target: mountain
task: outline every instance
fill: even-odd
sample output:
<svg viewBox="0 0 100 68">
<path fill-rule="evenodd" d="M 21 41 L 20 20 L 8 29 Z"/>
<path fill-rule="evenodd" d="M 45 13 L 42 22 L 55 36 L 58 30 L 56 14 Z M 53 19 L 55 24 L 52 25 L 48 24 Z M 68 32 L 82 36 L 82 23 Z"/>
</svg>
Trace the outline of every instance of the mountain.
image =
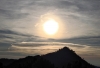
<svg viewBox="0 0 100 68">
<path fill-rule="evenodd" d="M 64 48 L 58 50 L 58 51 L 50 53 L 40 56 L 41 55 L 33 56 L 28 56 L 24 58 L 20 58 L 20 59 L 7 62 L 8 63 L 10 64 L 5 65 L 5 64 L 3 60 L 2 62 L 0 58 L 0 68 L 96 68 L 96 67 L 90 64 L 83 59 L 79 56 L 72 50 L 71 51 L 68 47 L 64 47 Z M 6 59 L 5 61 L 9 60 L 10 59 Z"/>
<path fill-rule="evenodd" d="M 65 66 L 70 63 L 71 64 L 73 64 L 73 66 L 76 62 L 77 64 L 77 65 L 81 63 L 81 65 L 88 66 L 86 65 L 93 66 L 88 63 L 74 52 L 74 51 L 69 49 L 68 47 L 64 47 L 64 48 L 58 50 L 58 51 L 44 55 L 43 54 L 43 58 L 45 58 L 45 59 L 50 61 L 52 63 L 57 67 L 61 67 Z M 92 68 L 92 67 L 91 66 L 91 68 Z"/>
<path fill-rule="evenodd" d="M 43 54 L 43 58 L 47 59 L 48 60 L 56 66 L 59 67 L 69 62 L 75 61 L 78 60 L 82 60 L 75 52 L 66 47 L 65 47 L 61 49 L 60 49 L 56 52 L 51 53 L 44 55 Z"/>
</svg>

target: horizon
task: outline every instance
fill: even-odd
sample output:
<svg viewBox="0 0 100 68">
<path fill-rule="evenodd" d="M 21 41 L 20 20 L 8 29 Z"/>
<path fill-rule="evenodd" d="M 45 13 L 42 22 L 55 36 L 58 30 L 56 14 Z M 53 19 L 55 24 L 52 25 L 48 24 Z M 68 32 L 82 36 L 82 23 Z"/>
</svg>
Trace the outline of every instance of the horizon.
<svg viewBox="0 0 100 68">
<path fill-rule="evenodd" d="M 16 59 L 23 58 L 27 56 L 43 55 L 53 52 L 54 52 L 64 47 L 67 47 L 73 50 L 78 55 L 82 58 L 83 58 L 88 62 L 94 65 L 100 66 L 100 59 L 99 55 L 100 55 L 99 51 L 100 47 L 91 46 L 85 45 L 76 44 L 70 43 L 55 42 L 19 42 L 21 43 L 16 43 L 11 45 L 10 47 L 9 45 L 7 50 L 6 48 L 4 52 L 3 50 L 0 57 L 1 58 Z"/>
</svg>

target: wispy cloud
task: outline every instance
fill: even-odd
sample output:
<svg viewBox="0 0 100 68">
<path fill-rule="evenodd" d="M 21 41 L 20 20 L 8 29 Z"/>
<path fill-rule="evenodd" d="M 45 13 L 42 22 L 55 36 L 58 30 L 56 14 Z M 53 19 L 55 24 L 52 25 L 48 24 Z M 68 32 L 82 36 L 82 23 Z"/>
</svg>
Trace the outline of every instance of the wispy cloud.
<svg viewBox="0 0 100 68">
<path fill-rule="evenodd" d="M 32 35 L 24 34 L 17 32 L 9 30 L 0 30 L 0 38 L 2 38 L 0 41 L 2 43 L 9 43 L 22 42 L 35 41 L 39 41 L 43 38 L 41 37 Z"/>
<path fill-rule="evenodd" d="M 29 1 L 25 0 L 8 0 L 10 1 L 6 0 L 1 1 L 3 0 L 1 0 L 0 3 L 0 29 L 7 28 L 7 29 L 11 29 L 15 31 L 24 32 L 22 33 L 27 33 L 27 31 L 31 34 L 36 35 L 40 35 L 36 33 L 37 31 L 35 26 L 37 23 L 41 23 L 40 20 L 41 20 L 41 16 L 48 13 L 54 13 L 52 14 L 60 18 L 63 22 L 61 22 L 65 25 L 64 29 L 65 29 L 62 34 L 64 34 L 64 37 L 61 38 L 65 38 L 65 35 L 67 39 L 69 37 L 86 36 L 96 36 L 100 34 L 99 26 L 100 24 L 99 22 L 100 14 L 99 15 L 100 9 L 99 5 L 100 1 L 98 0 L 84 0 L 80 1 L 76 0 L 65 0 L 67 1 L 63 0 L 62 1 L 58 0 L 28 0 Z M 66 34 L 67 31 L 67 36 Z"/>
<path fill-rule="evenodd" d="M 42 55 L 50 52 L 53 52 L 59 49 L 64 47 L 65 46 L 66 46 L 73 50 L 78 54 L 83 57 L 86 58 L 100 57 L 99 50 L 100 52 L 100 47 L 98 46 L 93 46 L 83 45 L 77 44 L 67 43 L 63 43 L 57 42 L 59 43 L 55 42 L 51 43 L 47 42 L 46 43 L 42 42 L 44 43 L 38 42 L 34 42 L 28 43 L 30 42 L 24 42 L 26 43 L 22 43 L 12 44 L 12 45 L 9 49 L 9 51 L 16 52 L 24 54 L 31 54 L 35 55 L 38 54 Z"/>
<path fill-rule="evenodd" d="M 95 46 L 99 46 L 100 44 L 100 36 L 86 36 L 84 37 L 79 37 L 67 39 L 64 39 L 54 40 L 60 42 L 72 43 L 85 45 Z"/>
<path fill-rule="evenodd" d="M 99 28 L 100 22 L 99 24 L 100 18 L 100 13 L 99 15 L 100 9 L 100 1 L 98 0 L 84 0 L 80 1 L 76 0 L 61 0 L 63 1 L 57 0 L 38 0 L 8 0 L 1 0 L 0 3 L 0 30 L 6 29 L 12 31 L 17 33 L 14 33 L 5 31 L 1 31 L 1 33 L 6 33 L 4 34 L 5 35 L 1 34 L 2 38 L 10 39 L 11 40 L 22 38 L 24 38 L 19 40 L 25 40 L 27 39 L 31 41 L 32 39 L 36 39 L 36 36 L 42 37 L 43 36 L 39 33 L 42 33 L 43 30 L 41 30 L 41 17 L 45 15 L 45 17 L 47 17 L 51 16 L 53 19 L 53 16 L 57 17 L 61 20 L 60 24 L 61 22 L 64 26 L 64 28 L 62 34 L 61 32 L 62 36 L 61 38 L 66 38 L 65 40 L 66 42 L 66 39 L 71 38 L 80 37 L 80 38 L 77 39 L 78 41 L 74 41 L 74 42 L 78 42 L 80 40 L 81 36 L 82 37 L 93 36 L 99 37 L 100 33 L 100 26 Z M 92 40 L 89 39 L 89 41 L 90 42 L 84 41 L 88 39 L 82 39 L 82 44 L 85 43 L 92 44 L 97 43 L 97 44 L 99 43 L 94 40 L 97 40 L 98 42 L 98 39 Z M 12 33 L 8 35 L 8 33 Z M 28 35 L 28 37 L 26 36 L 24 35 Z M 31 40 L 28 38 L 32 38 Z M 20 34 L 20 35 L 17 34 L 21 33 Z M 57 22 L 59 22 L 58 20 Z M 5 39 L 1 39 L 3 40 Z M 37 24 L 39 25 L 36 25 Z M 30 35 L 32 36 L 29 36 Z"/>
</svg>

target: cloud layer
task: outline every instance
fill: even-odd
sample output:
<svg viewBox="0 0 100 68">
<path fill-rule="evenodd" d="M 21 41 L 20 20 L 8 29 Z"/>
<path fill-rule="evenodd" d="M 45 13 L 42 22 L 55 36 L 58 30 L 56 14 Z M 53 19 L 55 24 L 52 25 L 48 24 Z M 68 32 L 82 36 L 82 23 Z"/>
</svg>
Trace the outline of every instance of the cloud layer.
<svg viewBox="0 0 100 68">
<path fill-rule="evenodd" d="M 37 28 L 41 27 L 39 25 L 36 29 L 34 26 L 38 23 L 42 23 L 38 20 L 41 20 L 41 16 L 42 16 L 49 13 L 49 15 L 50 13 L 52 18 L 52 14 L 57 17 L 58 17 L 63 21 L 61 22 L 65 25 L 64 32 L 64 36 L 61 37 L 64 38 L 66 36 L 66 38 L 79 36 L 91 36 L 89 35 L 94 36 L 94 35 L 96 36 L 100 35 L 99 25 L 100 25 L 99 21 L 100 15 L 99 16 L 100 8 L 100 4 L 99 6 L 100 1 L 98 0 L 84 0 L 80 1 L 76 0 L 54 0 L 56 1 L 50 0 L 27 0 L 29 1 L 25 0 L 8 0 L 10 1 L 6 0 L 1 1 L 3 0 L 1 0 L 0 3 L 0 29 L 6 29 L 4 28 L 11 30 L 17 31 L 20 32 L 25 33 L 29 32 L 28 33 L 33 35 L 37 35 L 36 32 L 37 32 Z M 67 37 L 65 34 L 67 33 Z"/>
<path fill-rule="evenodd" d="M 99 28 L 100 22 L 100 13 L 99 15 L 100 9 L 100 1 L 98 0 L 84 0 L 80 1 L 76 0 L 16 0 L 2 0 L 0 2 L 0 37 L 2 38 L 0 41 L 1 43 L 8 42 L 12 43 L 17 42 L 21 42 L 26 41 L 24 42 L 33 41 L 39 41 L 39 39 L 43 41 L 44 41 L 44 38 L 46 42 L 45 34 L 41 34 L 43 33 L 42 26 L 43 22 L 49 18 L 53 18 L 58 22 L 59 22 L 64 25 L 62 26 L 59 34 L 63 35 L 62 36 L 58 38 L 61 39 L 56 41 L 67 42 L 71 42 L 81 44 L 95 45 L 99 45 L 100 35 L 100 26 Z M 54 41 L 53 39 L 49 39 L 49 41 Z M 46 37 L 47 38 L 49 38 L 49 36 Z M 81 42 L 78 42 L 79 41 Z"/>
</svg>

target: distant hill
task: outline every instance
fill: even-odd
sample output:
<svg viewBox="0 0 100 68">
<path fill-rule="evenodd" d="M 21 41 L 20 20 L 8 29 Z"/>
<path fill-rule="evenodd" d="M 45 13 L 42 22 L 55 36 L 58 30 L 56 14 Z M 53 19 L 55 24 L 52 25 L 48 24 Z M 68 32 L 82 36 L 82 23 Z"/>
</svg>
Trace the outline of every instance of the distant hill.
<svg viewBox="0 0 100 68">
<path fill-rule="evenodd" d="M 72 50 L 71 51 L 68 47 L 64 47 L 64 48 L 58 50 L 58 51 L 44 55 L 40 56 L 39 55 L 35 56 L 27 56 L 27 57 L 16 60 L 11 60 L 13 59 L 9 60 L 11 59 L 0 59 L 0 68 L 96 68 L 96 67 L 90 64 L 83 59 L 79 56 Z"/>
<path fill-rule="evenodd" d="M 68 47 L 64 47 L 64 48 L 58 50 L 58 51 L 44 55 L 43 54 L 43 58 L 45 58 L 45 59 L 50 61 L 52 63 L 57 67 L 62 67 L 65 66 L 66 68 L 69 63 L 72 67 L 73 66 L 77 67 L 78 66 L 78 68 L 80 68 L 78 65 L 80 65 L 84 68 L 86 67 L 84 66 L 90 66 L 91 68 L 95 66 L 92 66 L 92 65 L 88 63 L 74 52 L 74 51 L 69 49 Z"/>
</svg>

